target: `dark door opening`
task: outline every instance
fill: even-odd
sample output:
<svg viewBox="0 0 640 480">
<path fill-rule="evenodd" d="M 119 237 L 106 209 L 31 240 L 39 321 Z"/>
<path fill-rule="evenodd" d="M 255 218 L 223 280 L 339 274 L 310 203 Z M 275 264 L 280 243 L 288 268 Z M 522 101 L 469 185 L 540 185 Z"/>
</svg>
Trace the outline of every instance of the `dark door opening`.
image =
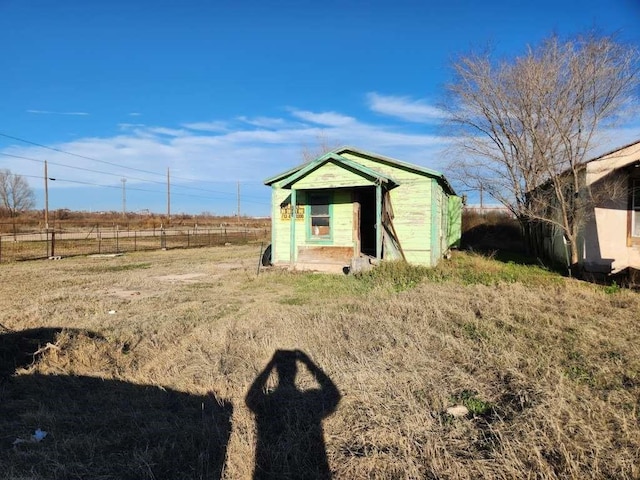
<svg viewBox="0 0 640 480">
<path fill-rule="evenodd" d="M 357 190 L 358 199 L 360 206 L 360 213 L 359 232 L 361 247 L 361 253 L 375 257 L 376 255 L 376 192 L 374 187 L 364 187 Z"/>
</svg>

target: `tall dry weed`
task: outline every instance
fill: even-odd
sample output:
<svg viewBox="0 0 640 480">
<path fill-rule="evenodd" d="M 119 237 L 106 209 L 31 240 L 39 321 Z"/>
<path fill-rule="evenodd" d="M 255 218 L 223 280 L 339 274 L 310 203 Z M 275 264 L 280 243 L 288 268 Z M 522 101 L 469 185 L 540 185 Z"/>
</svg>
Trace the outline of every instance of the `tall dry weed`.
<svg viewBox="0 0 640 480">
<path fill-rule="evenodd" d="M 256 276 L 257 247 L 234 247 L 192 251 L 143 253 L 114 259 L 66 259 L 62 261 L 8 265 L 0 270 L 3 293 L 0 323 L 15 332 L 38 328 L 56 329 L 37 346 L 39 353 L 3 380 L 0 389 L 0 462 L 7 466 L 0 478 L 252 478 L 257 433 L 254 416 L 244 404 L 249 388 L 277 350 L 302 350 L 334 382 L 341 396 L 336 412 L 323 422 L 325 448 L 333 478 L 546 479 L 640 478 L 640 331 L 637 327 L 638 294 L 622 290 L 609 295 L 600 287 L 565 279 L 533 267 L 504 263 L 475 256 L 461 256 L 430 271 L 402 271 L 400 265 L 366 278 L 341 277 L 267 270 Z M 42 443 L 10 445 L 39 426 L 51 433 Z M 300 367 L 297 382 L 300 390 L 318 388 L 312 374 Z M 445 413 L 446 408 L 463 402 L 474 412 L 458 419 Z M 275 388 L 278 379 L 272 375 L 267 388 Z"/>
</svg>

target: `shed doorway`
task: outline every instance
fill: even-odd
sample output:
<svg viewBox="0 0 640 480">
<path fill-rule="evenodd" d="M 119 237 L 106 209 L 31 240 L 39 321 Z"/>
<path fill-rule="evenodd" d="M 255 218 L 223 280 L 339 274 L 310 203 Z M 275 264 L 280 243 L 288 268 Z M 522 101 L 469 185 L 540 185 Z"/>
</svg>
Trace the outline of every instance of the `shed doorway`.
<svg viewBox="0 0 640 480">
<path fill-rule="evenodd" d="M 364 187 L 356 190 L 356 200 L 359 205 L 359 220 L 358 233 L 360 241 L 360 249 L 362 254 L 376 257 L 376 192 L 375 187 Z"/>
</svg>

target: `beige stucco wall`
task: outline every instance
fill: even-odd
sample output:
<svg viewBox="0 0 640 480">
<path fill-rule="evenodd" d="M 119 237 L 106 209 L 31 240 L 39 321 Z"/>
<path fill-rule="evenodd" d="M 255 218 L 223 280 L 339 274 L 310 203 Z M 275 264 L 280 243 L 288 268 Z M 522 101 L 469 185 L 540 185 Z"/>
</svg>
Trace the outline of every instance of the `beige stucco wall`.
<svg viewBox="0 0 640 480">
<path fill-rule="evenodd" d="M 582 261 L 587 269 L 594 270 L 618 272 L 628 267 L 640 268 L 640 245 L 627 246 L 628 222 L 628 202 L 627 195 L 628 175 L 626 170 L 618 170 L 640 160 L 640 143 L 619 150 L 587 164 L 586 181 L 596 196 L 601 196 L 603 191 L 607 192 L 607 199 L 600 199 L 597 204 L 592 217 L 587 223 L 583 232 L 583 256 Z"/>
<path fill-rule="evenodd" d="M 592 270 L 606 270 L 609 265 L 613 273 L 629 267 L 640 269 L 640 246 L 627 246 L 627 211 L 608 208 L 595 208 L 595 220 L 590 222 L 585 232 L 584 265 Z M 592 268 L 599 266 L 603 268 Z"/>
<path fill-rule="evenodd" d="M 587 174 L 586 181 L 589 186 L 593 184 L 618 168 L 623 167 L 640 159 L 640 142 L 637 143 L 592 161 L 587 164 Z"/>
</svg>

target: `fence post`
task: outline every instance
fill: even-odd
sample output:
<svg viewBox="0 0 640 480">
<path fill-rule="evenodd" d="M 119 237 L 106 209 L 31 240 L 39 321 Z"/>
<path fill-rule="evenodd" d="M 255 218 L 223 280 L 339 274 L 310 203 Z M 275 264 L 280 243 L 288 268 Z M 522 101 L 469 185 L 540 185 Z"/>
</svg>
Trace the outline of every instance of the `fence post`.
<svg viewBox="0 0 640 480">
<path fill-rule="evenodd" d="M 119 228 L 116 228 L 115 234 L 116 238 L 116 253 L 119 253 Z"/>
<path fill-rule="evenodd" d="M 0 235 L 0 264 L 2 261 L 2 235 Z"/>
<path fill-rule="evenodd" d="M 190 237 L 189 230 L 187 230 L 187 248 L 191 247 L 190 246 Z"/>
<path fill-rule="evenodd" d="M 137 231 L 134 231 L 134 251 L 137 251 Z"/>
<path fill-rule="evenodd" d="M 55 231 L 52 231 L 51 234 L 51 257 L 55 256 Z"/>
</svg>

